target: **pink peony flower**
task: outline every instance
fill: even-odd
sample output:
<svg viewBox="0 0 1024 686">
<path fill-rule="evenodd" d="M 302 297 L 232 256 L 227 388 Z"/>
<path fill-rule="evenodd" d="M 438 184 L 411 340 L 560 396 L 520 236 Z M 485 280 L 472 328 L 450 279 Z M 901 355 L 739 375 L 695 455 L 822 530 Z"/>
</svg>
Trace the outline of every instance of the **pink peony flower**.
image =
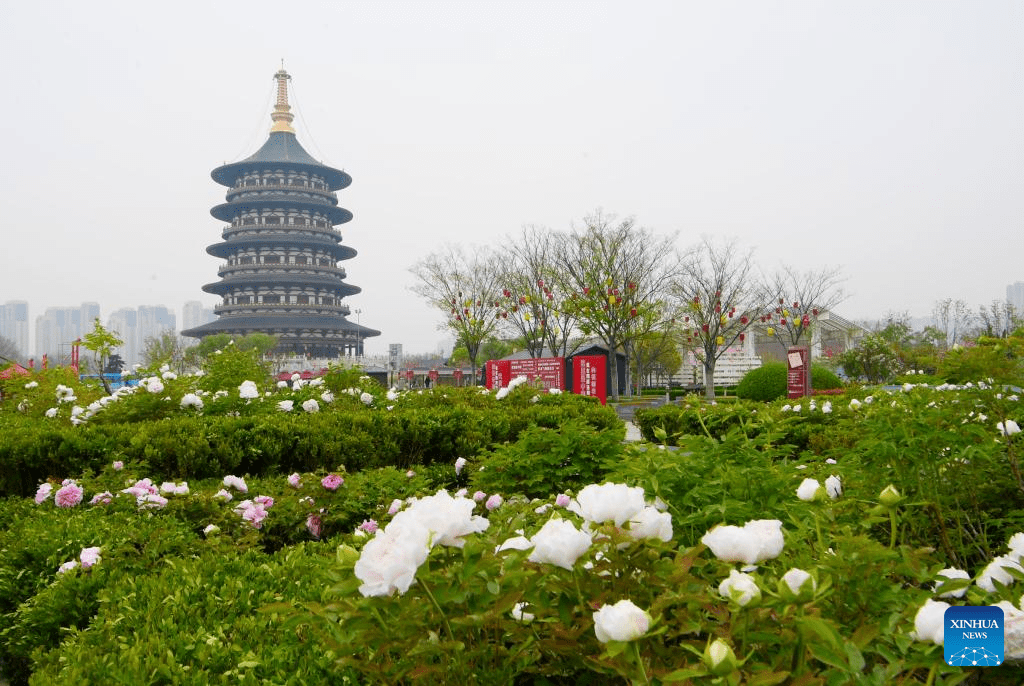
<svg viewBox="0 0 1024 686">
<path fill-rule="evenodd" d="M 248 490 L 247 485 L 243 478 L 231 475 L 223 477 L 223 486 L 233 488 L 245 494 Z"/>
<path fill-rule="evenodd" d="M 52 492 L 53 488 L 52 484 L 48 483 L 43 483 L 38 488 L 35 497 L 35 501 L 37 504 L 41 504 L 49 498 Z"/>
<path fill-rule="evenodd" d="M 319 515 L 312 514 L 307 517 L 306 526 L 310 533 L 313 537 L 319 539 L 322 531 L 322 521 Z"/>
<path fill-rule="evenodd" d="M 60 488 L 56 493 L 54 497 L 55 503 L 58 507 L 67 508 L 74 507 L 82 502 L 84 490 L 74 482 L 70 482 Z"/>
<path fill-rule="evenodd" d="M 455 462 L 455 470 L 457 475 L 459 475 L 466 465 L 468 461 L 463 457 L 459 457 Z"/>
<path fill-rule="evenodd" d="M 78 567 L 79 564 L 77 560 L 71 560 L 60 565 L 57 571 L 58 574 L 62 574 L 75 568 Z"/>
<path fill-rule="evenodd" d="M 402 507 L 403 501 L 399 499 L 394 499 L 390 505 L 388 511 L 388 515 L 393 515 L 397 513 Z"/>
<path fill-rule="evenodd" d="M 334 491 L 344 483 L 344 479 L 336 474 L 330 474 L 323 478 L 321 482 L 323 487 L 328 490 Z"/>
<path fill-rule="evenodd" d="M 270 496 L 260 495 L 253 499 L 255 503 L 260 505 L 265 508 L 271 508 L 274 504 L 274 499 Z"/>
<path fill-rule="evenodd" d="M 287 479 L 289 486 L 297 489 L 301 487 L 301 479 L 299 473 L 293 473 Z"/>
<path fill-rule="evenodd" d="M 378 524 L 374 519 L 369 519 L 363 521 L 357 528 L 368 533 L 376 533 L 379 528 Z"/>
<path fill-rule="evenodd" d="M 100 561 L 100 547 L 86 547 L 88 548 L 83 548 L 80 554 L 81 565 L 83 569 L 88 569 Z"/>
<path fill-rule="evenodd" d="M 566 494 L 562 493 L 557 496 L 555 500 L 555 504 L 560 507 L 567 507 L 571 501 L 570 497 Z"/>
<path fill-rule="evenodd" d="M 123 470 L 125 464 L 121 461 L 114 461 L 112 464 L 112 469 L 116 470 L 117 471 Z"/>
<path fill-rule="evenodd" d="M 113 498 L 113 494 L 107 491 L 98 493 L 94 496 L 90 502 L 90 505 L 109 504 L 111 503 Z"/>
<path fill-rule="evenodd" d="M 253 527 L 258 529 L 261 528 L 262 521 L 267 517 L 267 512 L 263 505 L 253 502 L 241 512 L 242 519 L 252 524 Z"/>
<path fill-rule="evenodd" d="M 486 494 L 484 492 L 477 490 L 473 495 L 473 500 L 477 502 L 481 502 L 486 498 Z"/>
<path fill-rule="evenodd" d="M 487 499 L 485 505 L 488 510 L 493 510 L 501 506 L 503 502 L 503 497 L 497 494 L 494 494 Z"/>
</svg>

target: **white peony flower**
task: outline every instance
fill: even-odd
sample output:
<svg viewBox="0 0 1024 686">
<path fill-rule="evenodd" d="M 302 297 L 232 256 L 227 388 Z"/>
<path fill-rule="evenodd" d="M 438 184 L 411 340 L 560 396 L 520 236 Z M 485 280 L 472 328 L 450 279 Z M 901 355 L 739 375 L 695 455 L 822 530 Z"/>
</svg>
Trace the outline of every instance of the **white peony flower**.
<svg viewBox="0 0 1024 686">
<path fill-rule="evenodd" d="M 528 604 L 521 602 L 516 604 L 511 611 L 511 616 L 515 619 L 524 623 L 528 623 L 535 619 L 535 615 L 524 611 Z"/>
<path fill-rule="evenodd" d="M 939 593 L 939 598 L 962 598 L 968 590 L 966 586 L 958 590 L 941 593 L 940 592 L 944 584 L 944 580 L 967 580 L 971 577 L 966 571 L 954 568 L 947 568 L 936 573 L 939 580 L 934 589 L 935 593 Z"/>
<path fill-rule="evenodd" d="M 997 428 L 1001 434 L 1001 435 L 1008 436 L 1020 433 L 1020 429 L 1017 423 L 1013 420 L 1005 420 L 1007 421 L 997 423 Z"/>
<path fill-rule="evenodd" d="M 833 500 L 838 498 L 842 493 L 842 487 L 840 478 L 836 475 L 832 475 L 825 480 L 825 488 L 828 495 Z"/>
<path fill-rule="evenodd" d="M 302 403 L 302 408 L 305 412 L 310 413 L 314 413 L 318 412 L 320 408 L 318 402 L 314 399 L 308 399 Z"/>
<path fill-rule="evenodd" d="M 783 575 L 780 585 L 780 589 L 783 582 L 795 597 L 805 596 L 813 593 L 816 588 L 816 584 L 812 576 L 807 572 L 798 568 L 792 568 Z"/>
<path fill-rule="evenodd" d="M 731 526 L 717 526 L 707 533 L 701 540 L 719 560 L 730 562 L 743 562 L 747 564 L 756 564 L 776 557 L 782 552 L 784 541 L 781 528 L 782 522 L 778 520 L 751 520 L 742 527 Z"/>
<path fill-rule="evenodd" d="M 603 643 L 611 641 L 630 641 L 641 637 L 648 631 L 651 621 L 651 616 L 628 599 L 623 599 L 613 605 L 605 605 L 593 614 L 595 633 L 598 640 Z"/>
<path fill-rule="evenodd" d="M 1015 578 L 1006 570 L 1011 569 L 1024 573 L 1024 568 L 1021 564 L 1011 557 L 1007 556 L 998 556 L 984 569 L 977 579 L 976 584 L 984 590 L 991 593 L 997 591 L 993 581 L 997 581 L 1003 585 L 1008 585 L 1014 582 Z"/>
<path fill-rule="evenodd" d="M 284 412 L 291 412 L 294 406 L 294 401 L 289 400 L 278 401 L 277 406 L 278 410 Z"/>
<path fill-rule="evenodd" d="M 202 409 L 204 405 L 203 401 L 197 394 L 189 393 L 183 396 L 180 402 L 180 407 L 183 409 L 190 407 L 194 407 L 198 410 Z"/>
<path fill-rule="evenodd" d="M 598 523 L 612 522 L 619 527 L 639 513 L 646 507 L 643 487 L 630 487 L 624 484 L 607 483 L 600 485 L 592 484 L 584 487 L 567 508 L 579 515 L 589 522 Z"/>
<path fill-rule="evenodd" d="M 239 385 L 239 395 L 241 399 L 254 399 L 259 397 L 259 391 L 255 382 L 247 380 Z"/>
<path fill-rule="evenodd" d="M 944 611 L 950 607 L 949 603 L 928 599 L 915 615 L 914 624 L 914 630 L 911 634 L 912 638 L 919 641 L 930 641 L 939 645 L 944 644 Z"/>
<path fill-rule="evenodd" d="M 572 569 L 575 563 L 590 547 L 592 541 L 590 533 L 578 530 L 573 523 L 566 520 L 553 518 L 549 520 L 544 525 L 530 540 L 533 550 L 528 559 L 532 562 L 544 564 L 553 564 L 568 570 Z"/>
<path fill-rule="evenodd" d="M 751 575 L 734 570 L 730 570 L 730 575 L 720 583 L 718 590 L 722 597 L 734 601 L 740 606 L 744 606 L 761 597 L 761 591 L 755 580 Z"/>
<path fill-rule="evenodd" d="M 821 488 L 820 484 L 817 480 L 809 478 L 805 478 L 801 483 L 797 490 L 797 496 L 800 500 L 807 501 L 813 501 L 820 487 Z"/>
<path fill-rule="evenodd" d="M 649 539 L 658 539 L 665 542 L 672 540 L 673 531 L 671 514 L 667 512 L 662 512 L 653 506 L 647 506 L 629 520 L 630 524 L 629 531 L 630 535 L 636 540 Z"/>
</svg>

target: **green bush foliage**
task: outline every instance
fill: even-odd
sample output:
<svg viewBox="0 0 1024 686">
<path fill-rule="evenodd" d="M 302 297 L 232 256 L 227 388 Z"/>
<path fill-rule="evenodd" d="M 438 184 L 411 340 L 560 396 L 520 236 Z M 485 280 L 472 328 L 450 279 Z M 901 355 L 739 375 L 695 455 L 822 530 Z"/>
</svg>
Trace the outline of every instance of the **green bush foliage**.
<svg viewBox="0 0 1024 686">
<path fill-rule="evenodd" d="M 787 393 L 787 364 L 779 362 L 770 362 L 747 372 L 736 387 L 735 393 L 739 398 L 767 402 L 786 397 Z M 842 388 L 843 384 L 840 378 L 824 366 L 812 365 L 811 384 L 813 390 L 825 390 Z"/>
<path fill-rule="evenodd" d="M 14 409 L 39 386 L 0 406 L 0 455 L 23 474 L 0 476 L 17 494 L 0 498 L 0 676 L 15 686 L 56 683 L 140 683 L 405 684 L 418 683 L 603 684 L 648 683 L 961 684 L 970 674 L 945 664 L 941 647 L 911 635 L 919 607 L 935 597 L 936 572 L 949 566 L 967 570 L 964 604 L 1020 603 L 1019 574 L 989 593 L 973 582 L 1024 525 L 1023 433 L 1006 435 L 996 426 L 1024 423 L 1020 398 L 1008 390 L 975 383 L 963 389 L 908 385 L 896 392 L 853 390 L 846 397 L 708 404 L 695 399 L 676 406 L 637 410 L 637 421 L 652 443 L 623 445 L 623 427 L 612 411 L 585 400 L 542 395 L 522 386 L 498 402 L 491 393 L 440 391 L 391 397 L 377 390 L 370 403 L 343 390 L 317 413 L 274 410 L 281 398 L 318 397 L 322 389 L 278 389 L 234 415 L 175 410 L 159 420 L 70 422 Z M 365 598 L 354 565 L 369 548 L 373 528 L 400 521 L 393 512 L 442 489 L 504 496 L 472 511 L 487 522 L 454 546 L 432 545 L 405 592 Z M 749 574 L 761 594 L 747 605 L 723 596 L 718 587 L 740 565 L 716 557 L 704 536 L 718 524 L 741 525 L 753 519 L 778 519 L 785 545 Z M 555 497 L 563 491 L 583 502 L 582 489 L 599 481 L 643 488 L 642 500 L 671 514 L 671 530 L 638 541 L 631 533 L 639 517 L 593 522 Z M 531 558 L 536 551 L 502 544 L 535 536 L 553 519 L 591 532 L 589 545 L 568 568 Z M 597 610 L 626 598 L 649 614 L 651 625 L 631 640 L 599 641 Z M 179 481 L 193 473 L 186 493 L 167 496 L 166 506 L 148 510 L 122 490 L 144 477 Z M 52 496 L 37 505 L 30 496 L 45 478 L 56 491 L 65 477 L 75 478 L 86 493 L 81 504 L 58 508 Z M 714 640 L 727 644 L 739 659 L 714 672 L 703 655 Z M 798 497 L 806 479 L 840 479 L 842 493 Z M 91 545 L 101 548 L 101 560 L 90 569 L 56 570 Z M 242 517 L 243 500 L 272 502 L 258 528 Z M 814 582 L 797 595 L 783 581 L 792 569 L 805 570 Z M 1019 684 L 1019 672 L 1005 668 L 986 671 L 986 684 Z M 246 475 L 246 489 L 222 481 L 226 474 Z M 900 495 L 883 503 L 878 494 L 890 484 Z M 329 473 L 344 479 L 332 491 L 321 482 Z M 109 504 L 88 504 L 94 494 L 111 492 Z M 167 379 L 174 406 L 183 389 Z M 615 497 L 597 504 L 615 510 Z"/>
<path fill-rule="evenodd" d="M 350 472 L 385 466 L 404 467 L 413 464 L 451 463 L 457 456 L 468 456 L 509 441 L 531 426 L 556 427 L 577 418 L 597 429 L 622 429 L 614 411 L 589 399 L 567 394 L 530 401 L 533 393 L 514 393 L 500 402 L 477 391 L 459 393 L 432 391 L 433 404 L 415 394 L 408 404 L 398 399 L 390 410 L 377 405 L 368 407 L 358 400 L 346 405 L 337 400 L 317 413 L 277 411 L 275 401 L 266 401 L 275 408 L 271 412 L 240 416 L 206 416 L 177 409 L 161 421 L 116 422 L 91 420 L 77 427 L 56 419 L 36 420 L 16 415 L 0 417 L 0 494 L 30 495 L 41 481 L 51 478 L 58 480 L 86 472 L 97 472 L 116 459 L 147 465 L 153 478 L 197 479 L 235 473 L 255 475 L 343 467 Z M 472 401 L 462 405 L 459 398 L 468 398 Z"/>
<path fill-rule="evenodd" d="M 601 482 L 608 465 L 618 461 L 623 453 L 624 427 L 617 430 L 597 430 L 580 420 L 572 420 L 557 428 L 532 427 L 521 433 L 515 442 L 498 447 L 492 452 L 480 455 L 481 469 L 472 472 L 469 481 L 470 489 L 491 493 L 513 493 L 529 498 L 547 498 L 553 493 L 575 491 L 590 483 Z"/>
</svg>

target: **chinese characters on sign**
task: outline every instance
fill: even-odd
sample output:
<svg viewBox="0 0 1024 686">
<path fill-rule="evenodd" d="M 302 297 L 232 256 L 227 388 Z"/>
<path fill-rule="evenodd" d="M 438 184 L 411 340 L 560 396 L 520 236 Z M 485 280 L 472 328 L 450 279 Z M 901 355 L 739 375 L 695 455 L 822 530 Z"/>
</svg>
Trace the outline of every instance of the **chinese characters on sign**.
<svg viewBox="0 0 1024 686">
<path fill-rule="evenodd" d="M 787 384 L 788 398 L 793 399 L 811 395 L 811 378 L 809 361 L 810 357 L 809 348 L 805 346 L 789 347 L 787 356 L 788 364 Z"/>
<path fill-rule="evenodd" d="M 576 394 L 599 398 L 601 403 L 605 404 L 607 398 L 606 357 L 599 355 L 593 356 L 578 356 L 573 358 L 573 390 Z"/>
</svg>

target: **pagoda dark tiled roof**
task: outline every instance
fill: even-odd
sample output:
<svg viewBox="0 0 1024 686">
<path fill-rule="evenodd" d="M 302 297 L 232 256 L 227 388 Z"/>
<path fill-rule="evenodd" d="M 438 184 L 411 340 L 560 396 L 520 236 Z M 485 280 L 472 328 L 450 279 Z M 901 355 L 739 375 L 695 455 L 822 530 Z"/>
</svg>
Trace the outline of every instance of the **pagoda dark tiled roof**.
<svg viewBox="0 0 1024 686">
<path fill-rule="evenodd" d="M 181 332 L 185 336 L 198 337 L 226 331 L 263 331 L 276 328 L 288 328 L 358 332 L 364 338 L 381 335 L 379 331 L 350 322 L 338 316 L 277 313 L 248 316 L 222 316 L 218 320 Z"/>
<path fill-rule="evenodd" d="M 308 154 L 299 143 L 295 134 L 286 132 L 272 132 L 264 145 L 255 153 L 242 161 L 242 163 L 267 162 L 292 162 L 311 165 L 321 166 L 321 163 Z"/>
<path fill-rule="evenodd" d="M 298 141 L 294 133 L 277 131 L 270 133 L 268 139 L 258 151 L 249 157 L 239 162 L 224 165 L 213 170 L 211 174 L 214 180 L 223 185 L 232 185 L 238 169 L 248 167 L 278 164 L 311 167 L 318 167 L 317 172 L 325 177 L 333 191 L 347 187 L 351 182 L 351 177 L 343 171 L 324 165 L 307 153 Z"/>
</svg>

